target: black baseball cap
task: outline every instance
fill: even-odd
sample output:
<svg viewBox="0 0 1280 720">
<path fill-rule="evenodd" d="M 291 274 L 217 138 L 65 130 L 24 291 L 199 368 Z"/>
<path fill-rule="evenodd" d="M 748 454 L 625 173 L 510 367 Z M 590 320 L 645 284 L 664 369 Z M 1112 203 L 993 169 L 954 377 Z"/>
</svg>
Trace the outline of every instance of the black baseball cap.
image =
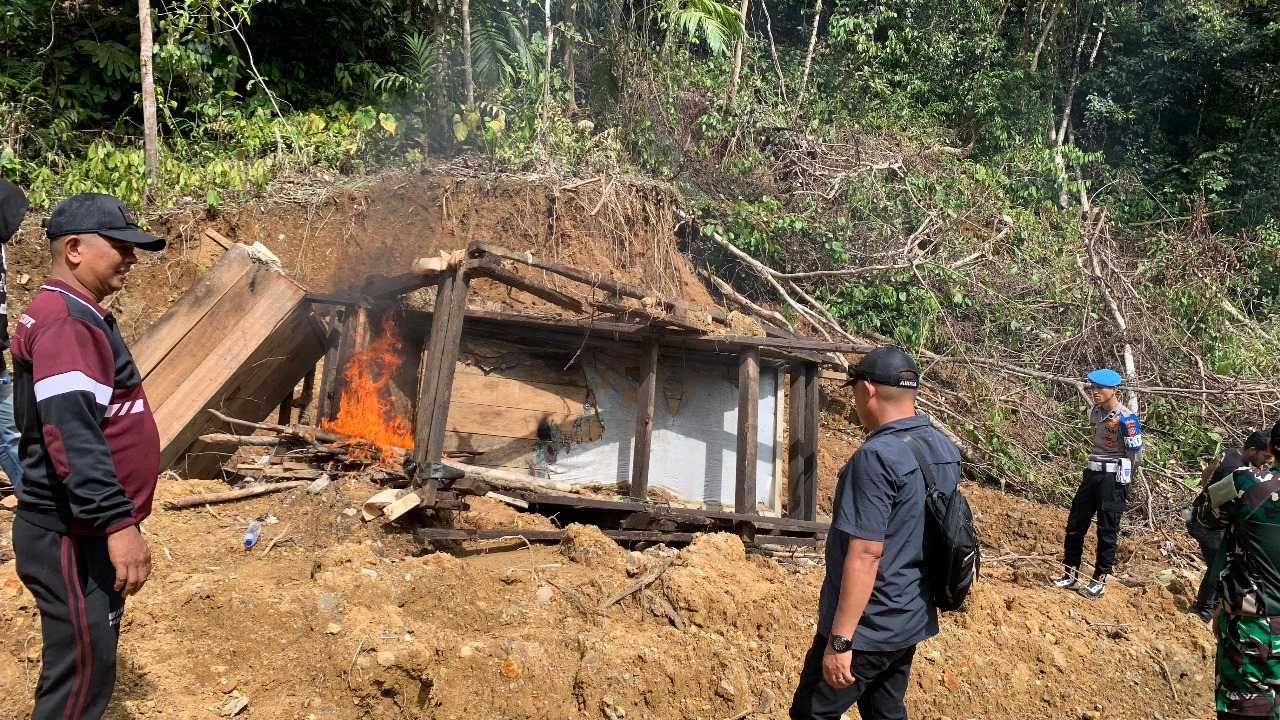
<svg viewBox="0 0 1280 720">
<path fill-rule="evenodd" d="M 144 250 L 157 252 L 165 249 L 166 243 L 164 239 L 141 231 L 130 210 L 117 198 L 110 195 L 94 193 L 84 193 L 67 198 L 58 204 L 44 223 L 47 237 L 52 239 L 67 235 L 95 233 L 115 240 L 129 242 Z"/>
<path fill-rule="evenodd" d="M 28 209 L 28 201 L 21 188 L 6 180 L 0 179 L 0 243 L 7 243 L 16 233 Z"/>
<path fill-rule="evenodd" d="M 1244 442 L 1243 449 L 1257 449 L 1266 450 L 1268 446 L 1269 437 L 1266 432 L 1259 430 L 1251 433 Z"/>
<path fill-rule="evenodd" d="M 877 347 L 869 352 L 856 364 L 848 368 L 849 381 L 845 384 L 851 384 L 857 380 L 864 379 L 875 384 L 915 389 L 919 387 L 920 372 L 914 360 L 902 350 L 891 347 Z"/>
</svg>

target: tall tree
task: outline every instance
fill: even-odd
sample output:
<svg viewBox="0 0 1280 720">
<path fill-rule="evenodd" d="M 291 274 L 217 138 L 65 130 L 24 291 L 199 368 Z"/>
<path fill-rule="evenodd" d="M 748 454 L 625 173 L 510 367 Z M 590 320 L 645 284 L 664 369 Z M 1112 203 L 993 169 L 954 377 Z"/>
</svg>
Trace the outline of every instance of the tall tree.
<svg viewBox="0 0 1280 720">
<path fill-rule="evenodd" d="M 153 45 L 150 0 L 138 0 L 140 35 L 141 94 L 144 126 L 144 157 L 148 188 L 154 183 L 158 172 L 158 126 L 153 71 Z"/>
<path fill-rule="evenodd" d="M 734 44 L 733 61 L 729 90 L 729 100 L 731 104 L 736 98 L 741 69 L 745 38 L 746 18 L 750 0 L 741 0 L 739 15 L 744 32 Z"/>
<path fill-rule="evenodd" d="M 470 107 L 474 105 L 474 86 L 473 65 L 471 31 L 470 0 L 461 0 L 461 13 L 464 67 L 464 76 L 466 100 L 466 104 Z"/>
<path fill-rule="evenodd" d="M 574 37 L 576 18 L 576 0 L 564 0 L 564 12 L 563 25 L 565 34 L 563 56 L 563 66 L 568 97 L 567 112 L 571 114 L 576 112 L 574 46 Z"/>
</svg>

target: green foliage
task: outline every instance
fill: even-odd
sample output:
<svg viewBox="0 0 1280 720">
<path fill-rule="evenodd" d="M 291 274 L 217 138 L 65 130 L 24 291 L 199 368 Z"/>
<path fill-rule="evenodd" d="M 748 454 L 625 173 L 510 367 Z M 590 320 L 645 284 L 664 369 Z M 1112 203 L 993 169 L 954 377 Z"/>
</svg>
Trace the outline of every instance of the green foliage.
<svg viewBox="0 0 1280 720">
<path fill-rule="evenodd" d="M 735 6 L 715 0 L 664 0 L 663 10 L 668 22 L 687 40 L 691 42 L 704 41 L 709 52 L 713 55 L 726 55 L 730 50 L 733 42 L 743 36 L 743 26 Z"/>
</svg>

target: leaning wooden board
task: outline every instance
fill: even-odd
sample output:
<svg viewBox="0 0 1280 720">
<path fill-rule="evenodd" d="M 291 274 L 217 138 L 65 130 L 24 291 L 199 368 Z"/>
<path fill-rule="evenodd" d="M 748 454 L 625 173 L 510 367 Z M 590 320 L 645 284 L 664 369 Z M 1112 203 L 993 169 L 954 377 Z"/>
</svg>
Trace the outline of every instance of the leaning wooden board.
<svg viewBox="0 0 1280 720">
<path fill-rule="evenodd" d="M 264 262 L 256 261 L 245 246 L 233 246 L 136 343 L 134 353 L 160 429 L 162 466 L 195 478 L 212 476 L 221 464 L 218 455 L 206 453 L 189 454 L 199 435 L 221 429 L 205 410 L 213 407 L 242 419 L 260 421 L 267 417 L 325 352 L 323 328 L 312 314 L 304 289 Z"/>
</svg>

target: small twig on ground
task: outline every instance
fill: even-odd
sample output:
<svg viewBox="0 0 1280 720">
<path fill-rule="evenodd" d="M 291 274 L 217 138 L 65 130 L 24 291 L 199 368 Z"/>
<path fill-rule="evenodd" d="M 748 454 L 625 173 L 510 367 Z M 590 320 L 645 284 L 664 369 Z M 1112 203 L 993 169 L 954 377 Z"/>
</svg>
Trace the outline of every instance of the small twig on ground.
<svg viewBox="0 0 1280 720">
<path fill-rule="evenodd" d="M 1009 562 L 1021 560 L 1048 561 L 1057 561 L 1059 556 L 1053 555 L 1003 555 L 994 557 L 983 557 L 983 563 L 992 563 Z"/>
<path fill-rule="evenodd" d="M 291 524 L 286 524 L 270 543 L 266 547 L 262 555 L 267 556 L 279 541 L 285 537 L 291 528 Z"/>
<path fill-rule="evenodd" d="M 211 493 L 188 496 L 163 502 L 164 507 L 171 510 L 188 508 L 203 505 L 216 517 L 222 518 L 212 511 L 209 504 L 234 501 L 306 486 L 312 483 L 308 480 L 299 480 L 276 483 L 268 485 L 260 485 L 222 493 Z"/>
<path fill-rule="evenodd" d="M 647 591 L 642 591 L 642 597 L 650 598 L 663 612 L 676 629 L 682 631 L 686 628 L 686 624 L 675 609 L 665 597 L 658 593 L 651 593 Z"/>
<path fill-rule="evenodd" d="M 349 689 L 354 689 L 351 682 L 352 672 L 355 668 L 361 651 L 362 651 L 364 642 L 368 639 L 367 636 L 362 636 L 359 642 L 350 665 L 346 674 L 347 675 L 346 679 Z"/>
<path fill-rule="evenodd" d="M 1169 685 L 1172 697 L 1172 700 L 1175 704 L 1179 702 L 1178 694 L 1171 674 L 1168 668 L 1164 662 L 1155 652 L 1148 648 L 1147 652 L 1156 662 L 1163 673 Z"/>
<path fill-rule="evenodd" d="M 665 559 L 662 564 L 642 577 L 638 582 L 609 598 L 600 605 L 596 612 L 603 614 L 607 608 L 627 597 L 643 589 L 656 580 L 669 568 L 675 559 L 675 554 Z"/>
<path fill-rule="evenodd" d="M 595 615 L 594 610 L 583 600 L 581 595 L 573 590 L 562 586 L 549 578 L 543 578 L 544 582 L 553 587 L 570 600 L 575 607 L 586 616 L 590 616 Z"/>
</svg>

